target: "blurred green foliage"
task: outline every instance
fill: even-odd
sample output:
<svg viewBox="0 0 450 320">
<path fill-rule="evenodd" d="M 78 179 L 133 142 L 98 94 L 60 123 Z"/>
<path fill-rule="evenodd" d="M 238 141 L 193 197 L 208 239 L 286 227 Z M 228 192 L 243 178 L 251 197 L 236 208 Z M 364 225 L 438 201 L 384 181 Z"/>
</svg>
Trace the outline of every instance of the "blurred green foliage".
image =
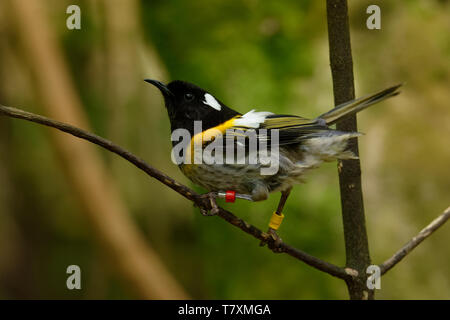
<svg viewBox="0 0 450 320">
<path fill-rule="evenodd" d="M 312 117 L 332 106 L 332 91 L 327 49 L 325 1 L 299 1 L 217 0 L 207 1 L 135 1 L 137 16 L 124 11 L 122 18 L 139 30 L 139 36 L 114 33 L 107 1 L 46 1 L 47 9 L 70 68 L 71 73 L 94 131 L 125 146 L 171 176 L 193 187 L 170 161 L 169 125 L 162 101 L 142 79 L 161 74 L 145 64 L 150 49 L 157 53 L 159 68 L 166 71 L 168 80 L 183 79 L 208 89 L 228 105 L 242 112 L 255 108 Z M 360 131 L 367 133 L 360 141 L 369 238 L 374 263 L 382 262 L 447 206 L 450 192 L 449 146 L 450 112 L 448 108 L 450 75 L 450 40 L 448 20 L 449 4 L 445 1 L 364 1 L 349 4 L 357 95 L 365 94 L 404 80 L 407 84 L 402 95 L 360 115 Z M 48 140 L 47 130 L 27 123 L 0 118 L 0 298 L 135 298 L 108 263 L 66 182 L 56 155 Z M 257 241 L 215 217 L 202 217 L 190 203 L 115 156 L 102 151 L 102 156 L 119 187 L 133 218 L 175 276 L 194 298 L 235 299 L 339 299 L 347 297 L 345 284 L 286 255 L 278 255 L 258 246 Z M 307 176 L 307 183 L 296 187 L 287 204 L 285 222 L 279 231 L 284 241 L 337 265 L 345 265 L 345 258 L 336 167 L 334 163 L 325 165 Z M 450 256 L 447 246 L 450 237 L 447 225 L 382 280 L 381 298 L 450 298 Z M 40 101 L 11 17 L 0 11 L 0 84 L 0 102 L 40 113 Z M 263 203 L 220 204 L 263 230 L 280 196 L 275 194 Z M 65 288 L 66 266 L 77 263 L 83 269 L 83 291 L 69 291 Z M 68 31 L 65 27 L 65 7 L 77 2 L 82 9 L 82 31 Z M 369 31 L 365 26 L 365 7 L 378 3 L 382 9 L 382 30 Z"/>
</svg>

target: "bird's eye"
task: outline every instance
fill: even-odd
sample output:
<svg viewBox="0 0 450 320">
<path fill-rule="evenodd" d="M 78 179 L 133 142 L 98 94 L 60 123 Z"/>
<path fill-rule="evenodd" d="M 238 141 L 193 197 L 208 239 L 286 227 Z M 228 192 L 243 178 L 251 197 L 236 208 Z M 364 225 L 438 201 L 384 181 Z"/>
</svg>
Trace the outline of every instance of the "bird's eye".
<svg viewBox="0 0 450 320">
<path fill-rule="evenodd" d="M 191 93 L 186 93 L 184 96 L 185 100 L 188 101 L 192 101 L 194 99 L 194 95 Z"/>
</svg>

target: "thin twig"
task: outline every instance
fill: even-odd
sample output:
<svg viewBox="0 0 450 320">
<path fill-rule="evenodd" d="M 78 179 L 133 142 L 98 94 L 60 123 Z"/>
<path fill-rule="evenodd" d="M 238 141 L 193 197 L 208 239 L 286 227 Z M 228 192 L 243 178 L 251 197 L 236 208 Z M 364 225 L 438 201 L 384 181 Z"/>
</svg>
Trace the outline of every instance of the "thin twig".
<svg viewBox="0 0 450 320">
<path fill-rule="evenodd" d="M 88 141 L 100 146 L 120 156 L 148 174 L 174 190 L 181 195 L 192 201 L 198 206 L 207 210 L 211 210 L 211 205 L 209 201 L 191 189 L 181 184 L 172 178 L 147 163 L 130 152 L 108 140 L 68 124 L 57 121 L 38 115 L 15 108 L 0 105 L 0 114 L 11 117 L 25 120 L 51 127 Z M 319 270 L 341 279 L 348 280 L 355 276 L 355 271 L 350 269 L 345 269 L 332 264 L 310 255 L 309 254 L 284 243 L 283 243 L 273 251 L 285 253 Z M 269 248 L 275 249 L 274 239 L 264 232 L 254 226 L 239 218 L 232 213 L 222 208 L 219 208 L 218 216 L 252 236 L 267 243 Z"/>
<path fill-rule="evenodd" d="M 433 233 L 447 221 L 450 217 L 450 207 L 448 207 L 442 214 L 435 219 L 427 226 L 423 229 L 414 237 L 408 242 L 390 258 L 381 264 L 379 265 L 380 269 L 382 275 L 391 269 L 416 247 Z"/>
</svg>

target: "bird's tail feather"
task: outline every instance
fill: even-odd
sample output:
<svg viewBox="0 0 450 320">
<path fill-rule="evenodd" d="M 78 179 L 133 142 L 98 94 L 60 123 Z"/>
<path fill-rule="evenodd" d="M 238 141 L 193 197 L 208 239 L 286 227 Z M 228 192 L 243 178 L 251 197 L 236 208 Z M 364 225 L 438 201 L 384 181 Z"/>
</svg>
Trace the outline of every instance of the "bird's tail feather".
<svg viewBox="0 0 450 320">
<path fill-rule="evenodd" d="M 335 123 L 341 119 L 347 116 L 352 115 L 370 106 L 388 98 L 395 96 L 400 93 L 397 89 L 403 85 L 399 84 L 386 89 L 385 89 L 374 94 L 370 95 L 354 100 L 349 101 L 341 104 L 337 106 L 331 110 L 317 117 L 326 121 L 327 125 L 331 125 Z"/>
</svg>

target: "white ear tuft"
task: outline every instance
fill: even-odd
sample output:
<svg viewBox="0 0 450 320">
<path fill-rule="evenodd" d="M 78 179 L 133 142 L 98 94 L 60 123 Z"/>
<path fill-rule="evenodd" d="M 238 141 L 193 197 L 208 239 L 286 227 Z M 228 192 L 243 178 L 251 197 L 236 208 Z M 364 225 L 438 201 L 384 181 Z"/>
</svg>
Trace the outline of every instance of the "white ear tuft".
<svg viewBox="0 0 450 320">
<path fill-rule="evenodd" d="M 202 102 L 206 105 L 208 105 L 213 108 L 219 111 L 221 110 L 221 106 L 219 102 L 211 95 L 208 93 L 207 92 L 204 96 L 205 100 Z"/>
</svg>

